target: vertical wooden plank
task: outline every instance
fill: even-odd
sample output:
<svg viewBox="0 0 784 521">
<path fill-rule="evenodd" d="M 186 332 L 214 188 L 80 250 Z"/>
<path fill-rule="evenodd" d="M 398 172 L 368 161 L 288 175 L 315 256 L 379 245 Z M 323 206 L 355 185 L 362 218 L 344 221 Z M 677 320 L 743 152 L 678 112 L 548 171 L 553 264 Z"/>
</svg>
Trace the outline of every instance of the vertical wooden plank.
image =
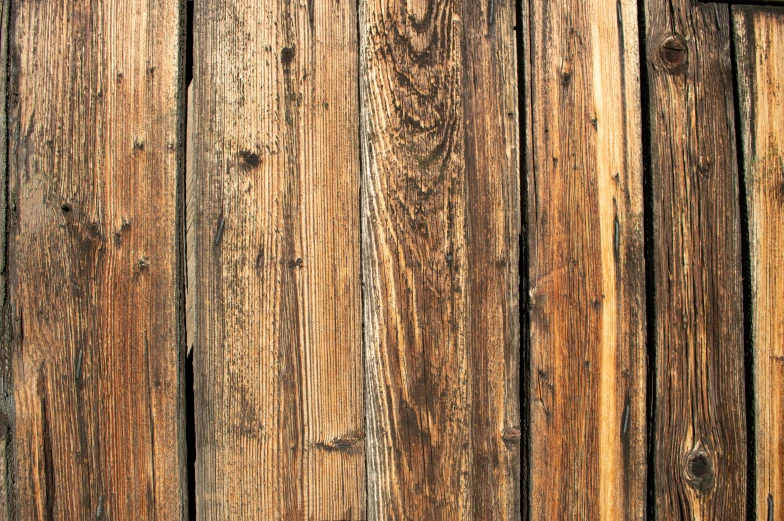
<svg viewBox="0 0 784 521">
<path fill-rule="evenodd" d="M 363 185 L 362 194 L 364 308 L 369 508 L 368 519 L 476 519 L 515 520 L 520 518 L 519 301 L 519 152 L 514 1 L 477 2 L 440 0 L 402 1 L 364 0 L 360 2 Z"/>
<path fill-rule="evenodd" d="M 657 519 L 742 519 L 746 511 L 746 442 L 743 355 L 743 334 L 739 207 L 730 52 L 730 19 L 727 5 L 695 3 L 689 0 L 645 0 L 647 61 L 650 90 L 651 165 L 653 208 L 653 258 L 656 319 L 656 400 L 654 456 Z"/>
<path fill-rule="evenodd" d="M 271 2 L 264 0 L 205 0 L 195 3 L 194 26 L 194 165 L 196 294 L 195 377 L 197 516 L 204 520 L 337 519 L 353 521 L 365 519 L 365 477 L 360 267 L 357 30 L 355 2 Z"/>
<path fill-rule="evenodd" d="M 10 0 L 3 0 L 0 4 L 0 224 L 0 298 L 0 521 L 8 521 L 12 519 L 12 496 L 10 488 L 13 465 L 13 447 L 11 443 L 13 412 L 10 347 L 11 330 L 10 323 L 10 304 L 8 295 L 7 232 L 7 218 L 8 212 L 7 189 L 8 184 L 7 171 L 7 110 L 8 78 L 8 55 L 9 37 L 8 32 L 10 13 Z"/>
<path fill-rule="evenodd" d="M 635 1 L 596 2 L 527 2 L 527 68 L 532 101 L 529 138 L 528 215 L 530 297 L 530 507 L 532 520 L 571 519 L 628 520 L 645 518 L 645 394 L 646 376 L 642 174 L 637 9 Z"/>
<path fill-rule="evenodd" d="M 21 520 L 82 519 L 140 520 L 181 519 L 185 516 L 182 408 L 178 193 L 181 158 L 181 8 L 179 2 L 158 0 L 13 2 L 10 113 L 9 195 L 10 211 L 9 262 L 13 328 L 12 358 L 13 374 L 16 517 Z"/>
<path fill-rule="evenodd" d="M 752 297 L 751 303 L 753 356 L 754 366 L 756 461 L 749 463 L 756 466 L 756 490 L 755 507 L 759 521 L 784 521 L 784 308 L 784 179 L 784 47 L 784 12 L 780 9 L 767 9 L 751 7 L 733 7 L 740 97 L 741 131 L 748 215 Z"/>
</svg>

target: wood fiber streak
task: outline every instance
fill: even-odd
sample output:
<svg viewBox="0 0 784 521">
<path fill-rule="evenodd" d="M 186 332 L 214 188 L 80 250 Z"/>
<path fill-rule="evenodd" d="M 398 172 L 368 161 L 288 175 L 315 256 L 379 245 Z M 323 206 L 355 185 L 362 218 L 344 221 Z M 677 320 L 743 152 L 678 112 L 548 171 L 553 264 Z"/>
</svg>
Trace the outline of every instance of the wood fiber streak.
<svg viewBox="0 0 784 521">
<path fill-rule="evenodd" d="M 651 167 L 653 207 L 653 259 L 656 324 L 656 404 L 654 441 L 656 519 L 679 520 L 739 520 L 746 516 L 746 442 L 743 349 L 743 303 L 741 283 L 741 246 L 738 173 L 736 157 L 730 47 L 730 22 L 728 6 L 716 4 L 697 4 L 688 0 L 645 0 L 647 63 L 650 88 Z"/>
<path fill-rule="evenodd" d="M 514 3 L 510 1 L 475 2 L 454 0 L 406 1 L 361 0 L 360 4 L 362 131 L 362 217 L 368 491 L 368 519 L 513 520 L 520 519 L 519 292 L 519 146 Z"/>
<path fill-rule="evenodd" d="M 13 458 L 12 428 L 13 412 L 10 347 L 11 330 L 10 313 L 10 304 L 8 296 L 7 233 L 7 217 L 8 205 L 6 189 L 7 185 L 7 102 L 8 85 L 7 76 L 8 52 L 8 33 L 10 9 L 10 0 L 3 0 L 0 4 L 0 101 L 0 140 L 0 319 L 0 521 L 8 521 L 12 519 L 13 492 L 10 488 L 12 480 Z"/>
<path fill-rule="evenodd" d="M 195 323 L 194 348 L 197 518 L 201 520 L 365 520 L 365 457 L 361 336 L 357 22 L 355 2 L 310 2 L 251 0 L 203 0 L 195 3 L 194 21 L 193 222 L 195 229 Z"/>
<path fill-rule="evenodd" d="M 60 0 L 13 2 L 9 112 L 9 287 L 13 333 L 11 353 L 13 375 L 16 520 L 173 520 L 185 518 L 185 483 L 181 421 L 181 370 L 179 296 L 178 174 L 181 163 L 180 109 L 180 3 L 160 0 Z"/>
<path fill-rule="evenodd" d="M 552 3 L 526 2 L 527 83 L 532 91 L 527 147 L 529 151 L 528 204 L 530 347 L 530 519 L 539 521 L 583 519 L 606 520 L 640 520 L 644 518 L 645 464 L 645 330 L 645 281 L 643 243 L 643 189 L 637 17 L 636 1 L 626 0 L 610 3 L 597 1 Z"/>
<path fill-rule="evenodd" d="M 784 521 L 784 307 L 784 156 L 784 13 L 779 9 L 764 9 L 749 7 L 736 7 L 733 12 L 737 57 L 742 139 L 749 229 L 752 297 L 751 301 L 753 358 L 754 364 L 756 463 L 756 489 L 755 507 L 758 521 Z"/>
</svg>

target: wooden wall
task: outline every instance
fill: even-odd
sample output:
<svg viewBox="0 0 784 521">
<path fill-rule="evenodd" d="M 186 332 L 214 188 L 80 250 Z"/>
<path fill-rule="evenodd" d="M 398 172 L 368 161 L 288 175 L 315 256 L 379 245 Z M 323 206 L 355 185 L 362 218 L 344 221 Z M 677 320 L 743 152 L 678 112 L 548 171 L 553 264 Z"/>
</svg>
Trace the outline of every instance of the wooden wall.
<svg viewBox="0 0 784 521">
<path fill-rule="evenodd" d="M 784 5 L 705 3 L 688 0 L 298 0 L 4 0 L 0 8 L 0 187 L 0 304 L 0 520 L 444 520 L 784 520 L 784 30 Z"/>
</svg>

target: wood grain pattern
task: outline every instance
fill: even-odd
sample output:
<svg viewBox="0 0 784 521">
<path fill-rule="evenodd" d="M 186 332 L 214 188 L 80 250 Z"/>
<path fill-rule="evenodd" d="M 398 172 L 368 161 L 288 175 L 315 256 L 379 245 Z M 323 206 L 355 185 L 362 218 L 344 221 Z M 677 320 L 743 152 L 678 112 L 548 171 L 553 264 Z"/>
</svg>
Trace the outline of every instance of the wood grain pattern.
<svg viewBox="0 0 784 521">
<path fill-rule="evenodd" d="M 479 2 L 444 0 L 401 1 L 361 0 L 360 7 L 363 186 L 362 190 L 363 262 L 369 519 L 474 519 L 515 520 L 520 519 L 519 300 L 519 143 L 513 1 Z"/>
<path fill-rule="evenodd" d="M 11 337 L 10 304 L 8 292 L 7 237 L 8 194 L 5 189 L 0 189 L 0 363 L 0 521 L 13 520 L 11 480 L 13 467 L 13 454 L 12 431 L 13 409 L 11 372 L 10 341 Z M 0 101 L 0 140 L 0 186 L 7 187 L 7 112 L 8 76 L 7 72 L 9 39 L 8 32 L 10 13 L 10 0 L 3 0 L 0 4 L 0 65 Z"/>
<path fill-rule="evenodd" d="M 784 308 L 784 138 L 784 12 L 779 9 L 765 9 L 750 7 L 737 7 L 733 9 L 737 58 L 742 140 L 748 216 L 751 274 L 752 341 L 754 366 L 756 462 L 749 462 L 756 466 L 756 492 L 755 505 L 758 521 L 784 521 Z"/>
<path fill-rule="evenodd" d="M 611 4 L 599 1 L 547 3 L 528 1 L 526 8 L 527 81 L 531 91 L 529 131 L 528 217 L 530 301 L 530 507 L 532 520 L 576 519 L 619 520 L 643 519 L 645 499 L 645 294 L 639 65 L 636 2 L 626 0 Z"/>
<path fill-rule="evenodd" d="M 647 60 L 650 85 L 651 164 L 653 211 L 653 258 L 656 323 L 656 402 L 654 449 L 656 513 L 658 519 L 741 520 L 746 512 L 746 443 L 743 350 L 743 304 L 741 282 L 739 184 L 736 157 L 730 51 L 730 19 L 727 5 L 697 4 L 688 0 L 645 0 Z"/>
<path fill-rule="evenodd" d="M 13 330 L 11 350 L 13 375 L 16 520 L 93 519 L 132 520 L 181 519 L 186 515 L 183 431 L 181 427 L 181 341 L 178 212 L 179 176 L 182 159 L 180 65 L 181 5 L 163 0 L 92 1 L 14 1 L 9 130 L 9 259 Z"/>
<path fill-rule="evenodd" d="M 203 0 L 194 4 L 194 162 L 196 306 L 194 357 L 197 459 L 196 464 L 197 520 L 365 520 L 365 471 L 360 271 L 357 17 L 355 2 L 269 2 L 265 0 Z"/>
</svg>

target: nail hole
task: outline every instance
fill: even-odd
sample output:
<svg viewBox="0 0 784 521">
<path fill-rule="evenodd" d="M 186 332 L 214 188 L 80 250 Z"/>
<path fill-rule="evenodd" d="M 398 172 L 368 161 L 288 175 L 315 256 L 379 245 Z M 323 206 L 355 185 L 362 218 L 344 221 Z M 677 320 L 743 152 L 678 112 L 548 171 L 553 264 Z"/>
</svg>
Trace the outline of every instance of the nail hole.
<svg viewBox="0 0 784 521">
<path fill-rule="evenodd" d="M 61 209 L 62 213 L 66 215 L 70 213 L 72 210 L 71 204 L 65 203 L 61 206 Z"/>
</svg>

